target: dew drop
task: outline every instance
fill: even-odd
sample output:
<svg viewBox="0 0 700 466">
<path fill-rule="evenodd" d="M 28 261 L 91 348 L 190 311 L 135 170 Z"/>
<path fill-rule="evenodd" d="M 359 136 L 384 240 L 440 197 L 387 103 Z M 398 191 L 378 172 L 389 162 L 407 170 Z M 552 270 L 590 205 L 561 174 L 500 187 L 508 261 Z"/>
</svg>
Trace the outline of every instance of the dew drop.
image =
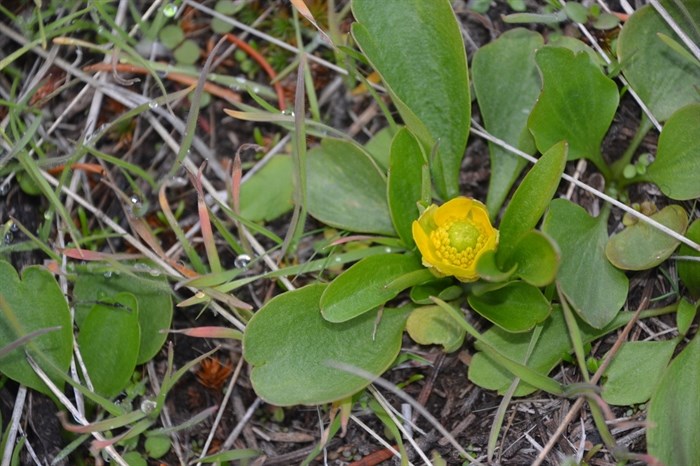
<svg viewBox="0 0 700 466">
<path fill-rule="evenodd" d="M 177 12 L 177 6 L 171 3 L 164 6 L 162 11 L 165 17 L 171 18 L 174 17 Z"/>
<path fill-rule="evenodd" d="M 12 222 L 10 226 L 10 231 L 14 233 L 20 230 L 17 224 L 13 222 Z"/>
<path fill-rule="evenodd" d="M 0 180 L 0 196 L 4 196 L 9 192 L 10 186 L 9 182 L 7 180 L 1 179 Z"/>
<path fill-rule="evenodd" d="M 43 215 L 44 219 L 48 221 L 49 220 L 51 220 L 52 216 L 51 212 L 47 211 L 45 211 Z"/>
<path fill-rule="evenodd" d="M 12 243 L 14 239 L 14 236 L 12 232 L 11 231 L 7 231 L 4 236 L 3 239 L 4 244 L 8 245 Z"/>
<path fill-rule="evenodd" d="M 141 402 L 140 409 L 141 411 L 146 414 L 150 414 L 156 408 L 157 404 L 154 400 L 149 399 L 145 399 Z"/>
<path fill-rule="evenodd" d="M 234 266 L 237 268 L 247 268 L 251 260 L 250 256 L 246 254 L 242 254 L 238 256 L 237 256 L 234 261 Z"/>
<path fill-rule="evenodd" d="M 112 277 L 113 273 L 112 271 L 107 271 L 105 272 L 104 272 L 103 276 L 108 279 Z"/>
<path fill-rule="evenodd" d="M 148 273 L 153 277 L 159 277 L 160 275 L 160 271 L 155 269 L 149 269 Z"/>
<path fill-rule="evenodd" d="M 151 109 L 153 109 L 158 108 L 159 104 L 157 102 L 153 101 L 152 101 L 148 103 L 148 107 Z"/>
<path fill-rule="evenodd" d="M 252 92 L 257 94 L 258 93 L 260 92 L 260 88 L 257 86 L 253 86 L 252 88 Z"/>
<path fill-rule="evenodd" d="M 384 249 L 386 253 L 391 253 L 392 251 L 393 250 L 389 247 L 385 247 L 385 249 Z"/>
</svg>

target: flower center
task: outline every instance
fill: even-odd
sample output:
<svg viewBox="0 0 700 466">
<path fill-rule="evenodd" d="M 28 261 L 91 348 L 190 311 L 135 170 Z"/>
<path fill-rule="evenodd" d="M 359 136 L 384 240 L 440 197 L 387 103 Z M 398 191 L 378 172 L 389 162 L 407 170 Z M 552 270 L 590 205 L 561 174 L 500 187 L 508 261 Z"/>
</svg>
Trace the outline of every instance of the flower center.
<svg viewBox="0 0 700 466">
<path fill-rule="evenodd" d="M 475 248 L 480 234 L 479 230 L 472 224 L 464 221 L 456 221 L 448 228 L 448 235 L 450 244 L 458 251 L 462 251 L 468 248 Z"/>
<path fill-rule="evenodd" d="M 470 222 L 464 219 L 455 219 L 440 227 L 429 234 L 437 255 L 440 259 L 459 267 L 467 267 L 471 265 L 474 260 L 476 253 L 482 249 L 486 241 L 481 227 Z"/>
</svg>

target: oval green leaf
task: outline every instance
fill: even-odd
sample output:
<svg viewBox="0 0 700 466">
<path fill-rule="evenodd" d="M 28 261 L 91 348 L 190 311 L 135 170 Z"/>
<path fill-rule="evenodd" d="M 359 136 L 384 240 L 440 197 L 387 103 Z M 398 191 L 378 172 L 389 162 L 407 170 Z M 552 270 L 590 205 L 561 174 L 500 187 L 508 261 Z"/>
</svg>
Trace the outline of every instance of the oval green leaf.
<svg viewBox="0 0 700 466">
<path fill-rule="evenodd" d="M 504 214 L 499 227 L 499 244 L 496 255 L 497 264 L 503 268 L 508 264 L 513 262 L 509 259 L 514 253 L 522 239 L 534 229 L 547 208 L 559 184 L 567 159 L 567 144 L 563 140 L 550 148 L 537 162 L 530 170 L 514 194 Z"/>
<path fill-rule="evenodd" d="M 323 140 L 321 146 L 310 150 L 307 156 L 307 198 L 309 213 L 318 220 L 331 226 L 351 231 L 387 235 L 395 235 L 386 198 L 386 182 L 369 155 L 352 142 L 328 138 Z"/>
<path fill-rule="evenodd" d="M 64 296 L 54 277 L 49 271 L 38 266 L 30 266 L 23 270 L 21 279 L 11 264 L 0 259 L 0 339 L 0 348 L 7 346 L 25 335 L 43 329 L 60 326 L 59 330 L 48 332 L 38 336 L 0 358 L 0 372 L 11 379 L 45 394 L 51 394 L 50 390 L 34 371 L 26 360 L 25 351 L 29 353 L 38 364 L 58 387 L 63 387 L 64 383 L 58 372 L 65 373 L 70 365 L 73 343 L 73 336 L 70 312 Z"/>
<path fill-rule="evenodd" d="M 406 330 L 412 339 L 416 342 L 423 345 L 429 345 L 438 344 L 443 346 L 445 352 L 452 352 L 458 350 L 463 343 L 466 332 L 453 318 L 437 305 L 419 307 L 411 312 L 406 323 Z"/>
<path fill-rule="evenodd" d="M 292 210 L 293 206 L 293 164 L 291 156 L 281 155 L 276 155 L 262 169 L 240 186 L 240 198 L 241 216 L 252 221 L 271 221 Z"/>
<path fill-rule="evenodd" d="M 546 375 L 561 362 L 564 355 L 572 353 L 573 349 L 563 315 L 559 308 L 555 308 L 548 319 L 542 324 L 543 330 L 530 356 L 527 360 L 527 366 L 541 374 Z M 481 350 L 481 344 L 477 341 L 474 346 L 480 351 L 473 356 L 468 372 L 469 380 L 483 388 L 497 391 L 502 394 L 506 392 L 510 386 L 514 377 L 511 373 L 502 367 Z M 524 355 L 528 354 L 531 338 L 531 332 L 523 333 L 511 333 L 497 326 L 493 326 L 482 334 L 482 338 L 505 355 L 516 361 L 522 361 Z M 633 313 L 623 314 L 618 315 L 610 324 L 603 329 L 595 329 L 583 322 L 577 322 L 584 345 L 624 325 Z M 534 392 L 536 388 L 522 381 L 515 392 L 515 396 L 525 396 Z"/>
<path fill-rule="evenodd" d="M 543 152 L 562 140 L 566 140 L 569 145 L 568 159 L 572 160 L 583 158 L 590 159 L 606 176 L 609 171 L 602 158 L 600 145 L 611 123 L 619 102 L 619 96 L 616 84 L 604 74 L 598 66 L 594 64 L 586 53 L 580 52 L 575 54 L 568 49 L 548 46 L 539 50 L 535 57 L 543 77 L 543 86 L 542 91 L 529 117 L 528 126 L 534 137 L 538 149 Z"/>
<path fill-rule="evenodd" d="M 556 277 L 563 292 L 581 318 L 595 328 L 602 328 L 614 319 L 626 300 L 629 282 L 625 274 L 611 265 L 605 256 L 605 246 L 608 240 L 607 227 L 607 215 L 601 215 L 596 218 L 590 217 L 583 208 L 563 199 L 557 199 L 552 202 L 543 222 L 542 230 L 556 241 L 561 251 L 561 263 Z"/>
<path fill-rule="evenodd" d="M 422 147 L 408 129 L 403 128 L 396 133 L 391 146 L 390 166 L 388 176 L 388 203 L 394 228 L 405 245 L 410 249 L 415 246 L 412 234 L 412 224 L 419 216 L 417 204 L 421 199 L 422 168 L 427 162 Z"/>
<path fill-rule="evenodd" d="M 697 440 L 700 436 L 700 378 L 700 338 L 697 334 L 690 343 L 671 363 L 663 374 L 661 381 L 651 399 L 647 418 L 650 424 L 647 433 L 647 452 L 663 464 L 672 465 L 689 465 L 700 464 L 700 450 L 697 446 Z"/>
<path fill-rule="evenodd" d="M 696 261 L 678 260 L 677 267 L 679 277 L 692 296 L 696 298 L 700 298 L 700 262 Z M 697 243 L 700 243 L 700 219 L 696 219 L 689 227 L 686 233 L 687 237 Z M 685 256 L 700 257 L 700 252 L 682 243 L 678 251 L 678 256 Z"/>
<path fill-rule="evenodd" d="M 551 305 L 538 288 L 522 282 L 512 282 L 502 288 L 479 295 L 470 295 L 468 299 L 469 305 L 477 312 L 484 317 L 505 330 L 511 332 L 525 332 L 532 329 L 536 325 L 546 319 L 551 310 Z"/>
<path fill-rule="evenodd" d="M 430 148 L 439 140 L 439 154 L 431 168 L 438 194 L 446 200 L 459 194 L 459 173 L 469 131 L 471 109 L 465 49 L 459 26 L 449 2 L 445 0 L 426 2 L 422 0 L 353 0 L 352 5 L 353 13 L 358 22 L 352 26 L 353 36 L 367 58 L 381 76 L 406 124 L 425 146 Z"/>
<path fill-rule="evenodd" d="M 133 294 L 125 292 L 115 294 L 112 298 L 103 298 L 94 304 L 83 321 L 78 338 L 78 342 L 84 363 L 96 392 L 102 396 L 110 398 L 116 395 L 128 385 L 136 365 L 139 352 L 140 331 L 138 318 L 139 310 L 138 301 Z"/>
<path fill-rule="evenodd" d="M 700 104 L 692 104 L 682 108 L 673 114 L 664 126 L 659 139 L 656 158 L 648 168 L 644 179 L 655 183 L 670 198 L 678 200 L 688 200 L 700 197 L 700 183 L 697 178 L 700 171 L 700 139 L 697 135 L 700 131 Z"/>
<path fill-rule="evenodd" d="M 609 261 L 618 268 L 625 270 L 645 270 L 657 266 L 671 256 L 681 242 L 644 222 L 639 221 L 611 237 L 607 244 L 605 252 Z M 682 207 L 677 205 L 670 205 L 650 217 L 680 234 L 685 233 L 688 223 L 688 215 Z"/>
<path fill-rule="evenodd" d="M 339 276 L 326 288 L 320 301 L 321 312 L 324 318 L 331 322 L 345 322 L 384 304 L 395 297 L 403 290 L 417 284 L 422 283 L 435 277 L 422 266 L 419 259 L 412 255 L 386 254 L 368 257 L 355 264 Z M 409 274 L 416 275 L 418 281 L 408 280 L 401 286 L 389 286 Z"/>
<path fill-rule="evenodd" d="M 510 258 L 510 261 L 516 269 L 516 276 L 522 279 L 526 282 L 537 287 L 543 287 L 553 282 L 556 276 L 558 270 L 560 258 L 560 252 L 556 243 L 545 234 L 537 230 L 533 230 L 523 237 Z"/>
<path fill-rule="evenodd" d="M 332 363 L 341 363 L 359 368 L 378 376 L 390 366 L 400 350 L 403 330 L 409 309 L 383 309 L 381 320 L 377 320 L 377 312 L 370 312 L 349 321 L 338 324 L 329 322 L 321 316 L 319 302 L 327 285 L 315 284 L 275 297 L 254 315 L 246 327 L 243 343 L 245 359 L 252 365 L 251 380 L 256 393 L 267 402 L 281 406 L 303 404 L 312 405 L 330 402 L 348 397 L 364 388 L 370 381 L 332 367 Z"/>
<path fill-rule="evenodd" d="M 657 34 L 661 33 L 676 40 L 680 40 L 666 23 L 657 13 L 650 4 L 637 10 L 626 22 L 620 34 L 618 42 L 618 59 L 621 65 L 623 74 L 630 85 L 659 121 L 665 121 L 680 108 L 692 102 L 700 102 L 700 95 L 697 91 L 700 86 L 700 69 L 687 61 L 665 44 Z M 675 20 L 682 20 L 681 14 Z M 667 8 L 672 5 L 665 1 Z"/>
<path fill-rule="evenodd" d="M 607 403 L 620 406 L 644 403 L 650 398 L 672 356 L 677 343 L 676 339 L 667 341 L 634 341 L 626 342 L 617 353 L 604 375 L 607 379 L 603 385 L 602 396 Z"/>
<path fill-rule="evenodd" d="M 140 311 L 138 315 L 139 325 L 141 331 L 137 364 L 145 363 L 154 357 L 162 347 L 167 337 L 165 330 L 169 329 L 172 321 L 173 313 L 171 290 L 166 278 L 158 273 L 155 269 L 150 269 L 148 263 L 132 264 L 133 268 L 130 272 L 117 270 L 111 265 L 92 264 L 88 267 L 81 267 L 76 270 L 78 274 L 74 287 L 73 295 L 75 302 L 75 317 L 76 323 L 80 328 L 95 302 L 107 298 L 113 299 L 118 293 L 125 292 L 131 293 L 136 297 Z M 137 272 L 140 267 L 145 272 Z"/>
<path fill-rule="evenodd" d="M 472 76 L 475 93 L 486 130 L 495 136 L 511 145 L 531 154 L 535 152 L 534 142 L 527 128 L 527 119 L 540 91 L 541 81 L 534 58 L 535 50 L 542 46 L 544 42 L 542 36 L 538 33 L 521 28 L 517 28 L 504 33 L 495 40 L 477 50 L 472 61 Z M 492 143 L 489 143 L 491 170 L 486 204 L 491 218 L 495 219 L 513 184 L 526 164 L 526 160 Z"/>
</svg>

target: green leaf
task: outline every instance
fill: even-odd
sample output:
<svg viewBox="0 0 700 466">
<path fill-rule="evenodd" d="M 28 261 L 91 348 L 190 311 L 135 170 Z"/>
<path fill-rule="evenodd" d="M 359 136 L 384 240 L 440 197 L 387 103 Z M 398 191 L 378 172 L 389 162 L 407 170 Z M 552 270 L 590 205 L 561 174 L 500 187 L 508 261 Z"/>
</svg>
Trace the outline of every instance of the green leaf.
<svg viewBox="0 0 700 466">
<path fill-rule="evenodd" d="M 400 350 L 403 330 L 409 309 L 384 309 L 380 321 L 376 311 L 339 324 L 329 322 L 320 315 L 319 301 L 326 285 L 315 284 L 275 297 L 256 313 L 247 325 L 243 342 L 245 359 L 252 365 L 251 380 L 256 393 L 267 402 L 281 406 L 304 404 L 312 405 L 330 402 L 351 396 L 369 384 L 367 379 L 333 368 L 332 364 L 338 362 L 360 368 L 378 376 L 390 366 Z"/>
<path fill-rule="evenodd" d="M 448 1 L 440 0 L 427 3 L 421 0 L 353 0 L 352 5 L 353 13 L 358 22 L 352 25 L 353 36 L 367 58 L 381 76 L 406 124 L 428 149 L 439 141 L 439 155 L 431 166 L 437 192 L 444 199 L 454 198 L 459 192 L 459 173 L 469 131 L 471 110 L 465 49 L 458 22 Z"/>
<path fill-rule="evenodd" d="M 429 271 L 422 267 L 419 259 L 413 255 L 386 254 L 367 257 L 346 270 L 331 283 L 324 292 L 320 302 L 320 306 L 323 317 L 331 322 L 344 322 L 384 304 L 398 295 L 402 290 L 414 285 L 424 282 L 434 277 Z M 419 272 L 418 282 L 408 282 L 402 287 L 388 286 L 399 279 L 414 272 Z"/>
<path fill-rule="evenodd" d="M 321 147 L 310 150 L 307 157 L 307 201 L 310 214 L 318 220 L 331 226 L 351 231 L 387 235 L 395 235 L 386 198 L 386 182 L 369 156 L 361 148 L 348 141 L 327 138 L 322 141 Z"/>
<path fill-rule="evenodd" d="M 517 28 L 504 33 L 497 39 L 480 48 L 475 54 L 472 63 L 472 76 L 475 93 L 486 130 L 500 139 L 530 154 L 535 152 L 534 142 L 527 128 L 527 119 L 540 91 L 541 81 L 534 58 L 535 50 L 543 45 L 542 36 L 538 33 L 521 28 Z M 527 163 L 524 159 L 493 143 L 489 143 L 491 173 L 486 203 L 491 218 L 495 219 L 513 184 Z"/>
<path fill-rule="evenodd" d="M 560 252 L 557 244 L 545 234 L 537 230 L 533 230 L 521 239 L 509 261 L 517 271 L 516 276 L 522 279 L 526 282 L 537 287 L 543 287 L 553 282 L 556 276 L 558 270 L 560 258 Z"/>
<path fill-rule="evenodd" d="M 164 27 L 159 33 L 159 38 L 162 43 L 166 48 L 170 49 L 174 49 L 177 45 L 183 41 L 185 37 L 183 32 L 181 28 L 177 25 L 172 24 Z"/>
<path fill-rule="evenodd" d="M 11 379 L 45 394 L 51 394 L 50 390 L 37 375 L 26 360 L 25 351 L 29 353 L 36 362 L 59 388 L 64 385 L 58 371 L 65 373 L 70 365 L 73 343 L 73 337 L 70 312 L 62 291 L 51 273 L 38 266 L 30 266 L 23 270 L 21 280 L 14 268 L 8 262 L 0 260 L 0 338 L 0 349 L 24 336 L 42 329 L 60 326 L 59 330 L 45 333 L 38 336 L 0 358 L 0 372 Z"/>
<path fill-rule="evenodd" d="M 681 298 L 679 302 L 676 317 L 678 331 L 681 336 L 685 336 L 689 330 L 697 314 L 698 307 L 685 298 Z"/>
<path fill-rule="evenodd" d="M 542 333 L 526 365 L 542 375 L 546 375 L 562 361 L 563 356 L 569 354 L 573 351 L 563 314 L 559 308 L 555 308 L 548 319 L 542 323 Z M 501 394 L 505 393 L 512 383 L 513 375 L 508 371 L 500 366 L 485 353 L 481 351 L 481 344 L 477 341 L 474 346 L 480 351 L 473 356 L 468 372 L 469 380 L 483 388 L 497 391 Z M 523 355 L 527 353 L 531 338 L 531 332 L 521 333 L 515 333 L 509 332 L 497 326 L 493 326 L 481 335 L 493 347 L 497 348 L 505 355 L 516 361 L 522 360 Z M 602 330 L 595 329 L 582 322 L 578 322 L 579 328 L 584 345 L 604 335 L 625 324 L 632 313 L 622 313 Z M 525 396 L 534 392 L 536 388 L 522 381 L 515 392 L 515 396 Z"/>
<path fill-rule="evenodd" d="M 546 319 L 551 310 L 551 305 L 538 288 L 522 282 L 512 282 L 501 288 L 479 295 L 470 295 L 468 299 L 469 305 L 482 316 L 509 332 L 525 332 L 532 329 L 536 325 Z"/>
<path fill-rule="evenodd" d="M 676 249 L 681 242 L 644 222 L 639 221 L 611 237 L 607 244 L 605 252 L 608 259 L 614 266 L 624 270 L 644 270 L 655 267 L 667 259 Z M 650 217 L 680 234 L 685 233 L 688 223 L 688 215 L 680 205 L 670 205 Z"/>
<path fill-rule="evenodd" d="M 391 127 L 385 127 L 372 135 L 371 139 L 365 143 L 364 148 L 368 152 L 381 168 L 385 170 L 389 168 L 391 147 L 394 136 L 394 132 Z"/>
<path fill-rule="evenodd" d="M 80 328 L 95 302 L 107 298 L 112 298 L 120 292 L 130 292 L 136 297 L 140 311 L 138 315 L 139 325 L 141 332 L 137 364 L 145 363 L 154 357 L 163 345 L 167 337 L 167 333 L 161 331 L 169 329 L 172 321 L 173 309 L 170 287 L 165 276 L 160 275 L 158 271 L 150 268 L 146 263 L 132 264 L 135 271 L 141 269 L 145 272 L 132 274 L 116 269 L 112 266 L 93 264 L 88 267 L 77 268 L 78 275 L 74 286 L 73 295 L 75 302 L 75 321 Z"/>
<path fill-rule="evenodd" d="M 700 95 L 697 91 L 700 86 L 700 69 L 670 49 L 659 37 L 659 32 L 676 40 L 679 39 L 666 23 L 656 12 L 652 6 L 648 5 L 637 10 L 625 23 L 618 40 L 618 59 L 622 67 L 622 72 L 629 83 L 659 121 L 665 121 L 680 108 L 692 102 L 700 102 Z"/>
<path fill-rule="evenodd" d="M 628 280 L 624 273 L 613 267 L 605 257 L 605 246 L 608 240 L 607 229 L 607 215 L 601 215 L 596 218 L 590 217 L 583 208 L 563 199 L 557 199 L 552 202 L 543 223 L 542 230 L 556 241 L 561 251 L 561 261 L 557 279 L 564 294 L 582 319 L 595 328 L 602 328 L 612 320 L 621 308 L 626 300 L 628 288 Z"/>
<path fill-rule="evenodd" d="M 509 270 L 503 271 L 498 265 L 496 261 L 497 256 L 496 251 L 486 251 L 480 258 L 477 264 L 477 273 L 480 278 L 490 282 L 495 282 L 497 283 L 504 282 L 516 272 L 517 268 L 517 264 L 513 265 Z"/>
<path fill-rule="evenodd" d="M 391 154 L 388 181 L 388 203 L 394 228 L 398 233 L 404 244 L 411 250 L 415 245 L 412 233 L 412 224 L 419 216 L 417 204 L 421 199 L 421 190 L 422 168 L 427 162 L 421 146 L 408 129 L 403 128 L 395 135 L 391 148 Z"/>
<path fill-rule="evenodd" d="M 550 148 L 529 171 L 514 194 L 504 214 L 499 227 L 499 244 L 496 255 L 497 264 L 503 268 L 507 266 L 520 241 L 534 229 L 547 208 L 559 184 L 567 159 L 567 144 L 562 141 Z"/>
<path fill-rule="evenodd" d="M 649 454 L 665 465 L 689 465 L 700 464 L 700 451 L 697 447 L 697 440 L 700 435 L 700 379 L 700 337 L 696 335 L 688 345 L 671 363 L 663 374 L 661 381 L 650 402 L 648 414 L 647 446 Z"/>
<path fill-rule="evenodd" d="M 599 67 L 591 61 L 587 54 L 580 52 L 575 54 L 568 49 L 556 47 L 543 47 L 536 54 L 536 60 L 543 77 L 543 86 L 541 94 L 530 115 L 528 125 L 536 141 L 537 148 L 543 152 L 562 140 L 566 140 L 569 145 L 568 159 L 572 160 L 586 158 L 593 162 L 600 171 L 607 175 L 608 170 L 600 151 L 600 145 L 611 123 L 619 102 L 619 96 L 616 84 L 602 73 Z"/>
<path fill-rule="evenodd" d="M 410 298 L 414 303 L 423 305 L 426 304 L 431 304 L 434 302 L 429 298 L 432 296 L 436 296 L 446 301 L 450 301 L 457 298 L 463 294 L 463 291 L 461 287 L 454 285 L 454 280 L 450 277 L 440 279 L 436 279 L 429 282 L 414 286 L 410 289 Z"/>
<path fill-rule="evenodd" d="M 284 155 L 279 155 L 272 158 L 262 169 L 241 185 L 240 196 L 241 216 L 252 221 L 271 221 L 293 209 L 293 193 L 294 189 L 292 180 L 293 162 L 291 157 Z"/>
<path fill-rule="evenodd" d="M 426 345 L 439 344 L 443 346 L 445 352 L 453 352 L 460 348 L 463 342 L 466 333 L 454 319 L 437 305 L 419 307 L 411 312 L 406 323 L 406 330 L 412 339 L 416 342 L 422 345 Z"/>
<path fill-rule="evenodd" d="M 700 197 L 700 186 L 697 175 L 700 171 L 700 139 L 696 136 L 700 131 L 700 104 L 691 104 L 675 112 L 668 120 L 664 126 L 659 139 L 656 157 L 649 167 L 643 179 L 653 182 L 668 196 L 677 200 L 688 200 Z"/>
<path fill-rule="evenodd" d="M 218 0 L 215 6 L 215 11 L 227 16 L 233 16 L 242 8 L 242 4 L 238 4 L 231 0 Z M 217 17 L 211 19 L 211 27 L 214 32 L 218 34 L 223 34 L 231 31 L 234 27 L 232 24 L 228 23 Z"/>
<path fill-rule="evenodd" d="M 672 356 L 677 343 L 676 339 L 666 341 L 634 341 L 626 342 L 617 353 L 604 375 L 607 379 L 603 385 L 602 396 L 607 403 L 614 405 L 630 405 L 644 403 L 650 398 Z"/>
<path fill-rule="evenodd" d="M 678 260 L 677 267 L 679 277 L 692 296 L 696 298 L 700 298 L 700 261 L 695 261 Z M 687 237 L 696 243 L 700 243 L 700 219 L 696 219 L 689 227 L 686 233 Z M 700 257 L 700 252 L 683 243 L 678 250 L 678 256 L 687 256 Z"/>
<path fill-rule="evenodd" d="M 186 65 L 192 65 L 198 61 L 201 53 L 201 50 L 198 45 L 196 41 L 189 39 L 185 39 L 174 51 L 174 56 L 176 60 L 179 64 Z"/>
<path fill-rule="evenodd" d="M 78 341 L 85 366 L 95 389 L 96 393 L 109 398 L 113 397 L 128 385 L 136 365 L 139 352 L 140 331 L 139 324 L 139 307 L 137 299 L 132 293 L 123 292 L 117 294 L 110 298 L 102 298 L 94 304 L 81 325 Z"/>
</svg>

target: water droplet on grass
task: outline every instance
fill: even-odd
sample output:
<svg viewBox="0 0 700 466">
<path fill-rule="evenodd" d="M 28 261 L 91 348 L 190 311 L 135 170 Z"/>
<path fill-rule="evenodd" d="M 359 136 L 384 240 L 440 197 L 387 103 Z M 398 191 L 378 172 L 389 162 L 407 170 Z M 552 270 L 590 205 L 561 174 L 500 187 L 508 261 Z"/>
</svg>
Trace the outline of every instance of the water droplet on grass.
<svg viewBox="0 0 700 466">
<path fill-rule="evenodd" d="M 175 4 L 168 4 L 164 6 L 162 11 L 165 17 L 171 18 L 174 17 L 177 12 L 178 8 Z"/>
<path fill-rule="evenodd" d="M 234 266 L 237 268 L 247 268 L 251 260 L 250 256 L 246 254 L 242 254 L 238 256 L 237 256 L 234 261 Z"/>
</svg>

